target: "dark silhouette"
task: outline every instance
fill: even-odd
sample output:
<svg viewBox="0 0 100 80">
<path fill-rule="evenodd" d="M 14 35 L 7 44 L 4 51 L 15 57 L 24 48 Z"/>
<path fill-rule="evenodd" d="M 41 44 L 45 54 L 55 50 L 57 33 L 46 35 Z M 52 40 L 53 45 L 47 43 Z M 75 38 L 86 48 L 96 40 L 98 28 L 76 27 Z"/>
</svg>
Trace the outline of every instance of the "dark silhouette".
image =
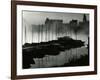
<svg viewBox="0 0 100 80">
<path fill-rule="evenodd" d="M 23 68 L 28 68 L 31 66 L 29 65 L 33 63 L 34 65 L 35 63 L 35 61 L 34 63 L 33 58 L 42 58 L 46 55 L 57 55 L 62 51 L 68 50 L 72 48 L 77 48 L 83 46 L 84 46 L 84 42 L 83 42 L 80 40 L 73 40 L 73 39 L 66 36 L 67 37 L 58 38 L 58 40 L 54 40 L 46 42 L 36 43 L 28 44 L 30 43 L 25 43 L 23 46 Z"/>
</svg>

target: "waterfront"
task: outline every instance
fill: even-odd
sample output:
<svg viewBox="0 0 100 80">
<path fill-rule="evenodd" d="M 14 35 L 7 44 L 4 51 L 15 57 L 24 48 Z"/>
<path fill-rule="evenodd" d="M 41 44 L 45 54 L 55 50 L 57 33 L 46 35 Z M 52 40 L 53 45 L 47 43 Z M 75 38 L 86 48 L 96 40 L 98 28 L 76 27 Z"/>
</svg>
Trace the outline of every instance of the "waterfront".
<svg viewBox="0 0 100 80">
<path fill-rule="evenodd" d="M 88 57 L 88 49 L 84 46 L 79 48 L 71 49 L 70 50 L 62 51 L 62 52 L 60 52 L 60 54 L 57 55 L 47 55 L 44 57 L 43 58 L 33 58 L 34 61 L 35 61 L 35 64 L 31 64 L 31 68 L 48 68 L 49 67 L 57 66 L 60 67 L 60 66 L 63 66 L 65 63 L 67 67 L 67 63 L 70 63 L 72 60 L 77 60 L 83 57 L 84 56 Z M 81 66 L 83 64 L 85 67 L 86 65 L 89 65 L 88 63 L 89 63 L 89 61 L 88 62 L 85 62 L 86 60 L 84 60 L 84 63 L 82 63 L 78 65 L 78 64 L 75 65 L 74 63 L 74 66 Z M 87 63 L 85 66 L 84 63 Z M 82 62 L 82 61 L 79 61 Z M 86 59 L 86 58 L 85 58 Z M 68 66 L 69 66 L 69 65 Z"/>
</svg>

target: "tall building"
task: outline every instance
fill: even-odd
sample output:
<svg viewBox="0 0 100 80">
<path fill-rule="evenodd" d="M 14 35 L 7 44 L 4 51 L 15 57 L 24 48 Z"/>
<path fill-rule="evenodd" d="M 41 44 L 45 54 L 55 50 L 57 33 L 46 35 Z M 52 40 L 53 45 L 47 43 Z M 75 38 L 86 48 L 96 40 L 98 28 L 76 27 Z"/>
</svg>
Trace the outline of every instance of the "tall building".
<svg viewBox="0 0 100 80">
<path fill-rule="evenodd" d="M 47 18 L 45 22 L 46 32 L 47 36 L 46 39 L 47 41 L 52 40 L 56 40 L 61 34 L 60 35 L 61 31 L 63 22 L 63 20 L 55 19 L 51 19 Z"/>
<path fill-rule="evenodd" d="M 85 14 L 84 14 L 83 18 L 83 22 L 87 22 L 87 18 Z"/>
</svg>

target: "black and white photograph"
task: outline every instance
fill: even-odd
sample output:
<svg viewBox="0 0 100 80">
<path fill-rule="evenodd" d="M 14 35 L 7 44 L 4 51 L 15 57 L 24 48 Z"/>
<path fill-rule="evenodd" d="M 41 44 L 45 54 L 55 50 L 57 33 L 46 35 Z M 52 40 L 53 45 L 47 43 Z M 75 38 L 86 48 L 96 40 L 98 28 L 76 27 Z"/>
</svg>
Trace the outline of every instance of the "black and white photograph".
<svg viewBox="0 0 100 80">
<path fill-rule="evenodd" d="M 89 21 L 90 23 L 89 19 L 90 15 L 85 13 L 79 13 L 59 12 L 39 11 L 23 10 L 21 16 L 22 14 L 22 68 L 25 69 L 44 68 L 49 68 L 66 67 L 70 67 L 85 66 L 89 66 L 89 37 L 90 39 L 89 32 L 89 26 L 90 28 Z"/>
<path fill-rule="evenodd" d="M 93 5 L 89 5 L 71 4 L 51 3 L 41 2 L 21 1 L 12 1 L 12 9 L 11 16 L 12 14 L 11 21 L 11 71 L 11 75 L 12 79 L 20 79 L 39 78 L 54 77 L 67 76 L 84 75 L 97 74 L 97 23 L 97 6 Z"/>
</svg>

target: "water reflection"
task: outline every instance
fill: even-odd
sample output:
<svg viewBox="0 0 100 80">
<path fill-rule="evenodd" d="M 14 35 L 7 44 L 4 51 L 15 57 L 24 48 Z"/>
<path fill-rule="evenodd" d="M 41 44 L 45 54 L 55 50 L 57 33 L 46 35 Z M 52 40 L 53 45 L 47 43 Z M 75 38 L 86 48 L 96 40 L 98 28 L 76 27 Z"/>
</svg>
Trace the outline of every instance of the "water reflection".
<svg viewBox="0 0 100 80">
<path fill-rule="evenodd" d="M 46 55 L 45 57 L 41 58 L 33 58 L 33 59 L 35 62 L 35 64 L 31 64 L 31 68 L 43 68 L 54 67 L 54 66 L 58 67 L 63 66 L 63 65 L 68 63 L 72 61 L 73 60 L 77 60 L 81 58 L 83 56 L 87 56 L 88 54 L 88 50 L 84 45 L 83 47 L 71 49 L 69 50 L 61 51 L 60 54 L 56 55 Z M 82 64 L 84 64 L 83 62 Z M 77 64 L 76 65 L 77 67 Z M 80 67 L 80 64 L 79 65 Z"/>
</svg>

